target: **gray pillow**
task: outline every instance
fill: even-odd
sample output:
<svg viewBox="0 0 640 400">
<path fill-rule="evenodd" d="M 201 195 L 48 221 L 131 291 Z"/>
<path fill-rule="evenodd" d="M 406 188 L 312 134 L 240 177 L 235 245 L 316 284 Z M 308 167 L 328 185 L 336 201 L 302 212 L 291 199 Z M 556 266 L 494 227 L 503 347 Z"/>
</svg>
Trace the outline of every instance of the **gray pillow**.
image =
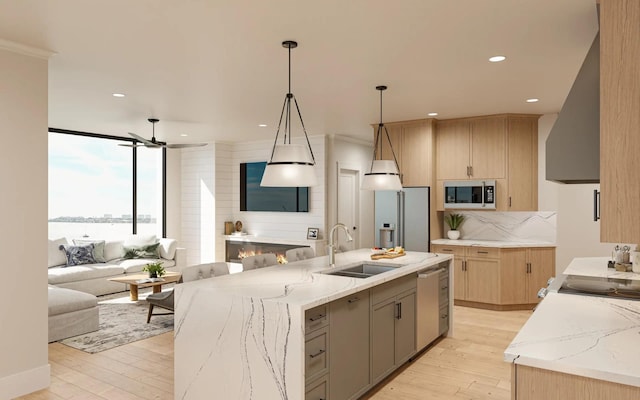
<svg viewBox="0 0 640 400">
<path fill-rule="evenodd" d="M 96 262 L 104 263 L 106 260 L 104 253 L 105 245 L 105 241 L 103 240 L 76 239 L 75 239 L 73 241 L 75 245 L 82 245 L 93 244 L 94 246 L 92 255 Z"/>
<path fill-rule="evenodd" d="M 160 243 L 156 243 L 151 245 L 139 246 L 124 246 L 124 259 L 147 258 L 159 258 L 159 247 Z"/>
<path fill-rule="evenodd" d="M 67 259 L 67 266 L 73 266 L 87 264 L 92 264 L 97 263 L 93 257 L 93 250 L 94 246 L 92 243 L 85 245 L 78 246 L 64 245 L 60 245 L 60 249 L 64 251 Z"/>
</svg>

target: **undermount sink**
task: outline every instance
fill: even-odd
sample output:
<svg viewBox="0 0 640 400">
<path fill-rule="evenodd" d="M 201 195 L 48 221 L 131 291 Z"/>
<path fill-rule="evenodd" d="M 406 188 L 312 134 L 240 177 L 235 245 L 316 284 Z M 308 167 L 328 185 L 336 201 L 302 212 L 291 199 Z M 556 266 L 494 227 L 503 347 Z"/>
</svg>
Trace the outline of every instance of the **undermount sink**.
<svg viewBox="0 0 640 400">
<path fill-rule="evenodd" d="M 321 272 L 322 273 L 327 275 L 342 276 L 356 278 L 366 278 L 386 272 L 390 271 L 402 266 L 403 265 L 389 265 L 367 264 L 360 264 L 355 266 L 354 266 L 337 270 L 333 270 L 333 269 Z"/>
</svg>

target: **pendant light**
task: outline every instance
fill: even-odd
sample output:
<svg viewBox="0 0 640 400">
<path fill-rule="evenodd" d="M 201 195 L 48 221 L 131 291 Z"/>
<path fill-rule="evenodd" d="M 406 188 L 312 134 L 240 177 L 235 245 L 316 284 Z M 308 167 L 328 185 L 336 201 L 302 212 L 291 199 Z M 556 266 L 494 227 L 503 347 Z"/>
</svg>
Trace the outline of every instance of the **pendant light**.
<svg viewBox="0 0 640 400">
<path fill-rule="evenodd" d="M 402 185 L 400 180 L 398 164 L 387 129 L 382 122 L 382 92 L 388 88 L 382 85 L 375 88 L 380 91 L 380 122 L 378 126 L 374 147 L 373 157 L 370 170 L 364 176 L 361 187 L 362 190 L 387 190 L 398 191 L 402 190 Z M 383 128 L 386 135 L 393 158 L 393 160 L 387 160 L 377 159 L 378 151 L 378 146 L 380 151 L 380 157 L 382 157 L 382 132 Z"/>
<path fill-rule="evenodd" d="M 289 51 L 289 90 L 286 94 L 270 159 L 267 164 L 261 182 L 260 186 L 287 187 L 302 187 L 315 186 L 317 182 L 314 168 L 315 160 L 297 101 L 291 90 L 291 49 L 298 47 L 296 41 L 284 41 L 281 45 Z M 295 106 L 306 141 L 306 145 L 296 144 L 291 144 L 291 105 L 292 99 Z M 284 118 L 284 129 L 283 142 L 278 145 L 278 138 L 283 121 Z"/>
</svg>

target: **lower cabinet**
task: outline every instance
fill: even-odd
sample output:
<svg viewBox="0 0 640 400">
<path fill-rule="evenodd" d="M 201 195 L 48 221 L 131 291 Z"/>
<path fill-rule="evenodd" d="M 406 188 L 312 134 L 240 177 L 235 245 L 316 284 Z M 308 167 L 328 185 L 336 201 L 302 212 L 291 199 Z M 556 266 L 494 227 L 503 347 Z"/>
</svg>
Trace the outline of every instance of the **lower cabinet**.
<svg viewBox="0 0 640 400">
<path fill-rule="evenodd" d="M 636 400 L 640 398 L 640 388 L 617 383 L 590 378 L 516 364 L 512 364 L 511 371 L 512 388 L 511 399 L 525 400 L 556 399 L 597 400 L 601 399 Z"/>
<path fill-rule="evenodd" d="M 329 303 L 329 322 L 330 326 L 329 343 L 329 399 L 336 400 L 356 399 L 369 388 L 370 380 L 370 290 L 365 290 Z"/>
<path fill-rule="evenodd" d="M 454 254 L 454 298 L 457 305 L 495 309 L 526 309 L 539 302 L 537 295 L 539 289 L 547 286 L 547 281 L 550 277 L 555 276 L 555 247 L 527 248 L 502 248 L 467 246 L 435 245 L 431 246 L 434 253 Z"/>
<path fill-rule="evenodd" d="M 376 383 L 385 377 L 397 367 L 409 359 L 416 351 L 416 277 L 412 276 L 387 283 L 375 288 L 371 289 L 373 301 L 371 312 L 371 356 L 372 382 Z"/>
</svg>

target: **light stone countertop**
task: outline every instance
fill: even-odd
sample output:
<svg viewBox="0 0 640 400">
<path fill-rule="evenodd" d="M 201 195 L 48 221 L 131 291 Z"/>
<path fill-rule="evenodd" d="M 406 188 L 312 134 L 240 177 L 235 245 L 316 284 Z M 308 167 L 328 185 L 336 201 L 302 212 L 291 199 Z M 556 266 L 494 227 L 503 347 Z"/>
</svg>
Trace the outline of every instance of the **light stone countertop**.
<svg viewBox="0 0 640 400">
<path fill-rule="evenodd" d="M 518 248 L 541 247 L 556 247 L 556 243 L 542 242 L 522 242 L 500 241 L 485 240 L 465 239 L 452 240 L 448 239 L 434 239 L 430 243 L 439 245 L 462 246 L 492 247 L 499 248 Z"/>
<path fill-rule="evenodd" d="M 270 267 L 176 285 L 176 304 L 174 336 L 175 398 L 184 399 L 218 398 L 239 399 L 293 399 L 304 398 L 304 312 L 309 309 L 392 280 L 436 266 L 443 262 L 451 263 L 452 255 L 410 252 L 400 258 L 370 261 L 370 248 L 336 254 L 336 270 L 364 262 L 398 265 L 397 269 L 364 279 L 327 275 L 318 273 L 329 269 L 327 255 L 279 266 Z M 453 270 L 450 269 L 450 298 L 453 298 Z"/>
<path fill-rule="evenodd" d="M 559 293 L 550 291 L 505 351 L 504 356 L 505 361 L 538 368 L 640 387 L 640 301 L 615 298 Z M 591 257 L 587 258 L 574 258 L 564 272 L 564 275 L 640 280 L 640 274 L 621 272 L 606 268 L 608 257 Z"/>
</svg>

